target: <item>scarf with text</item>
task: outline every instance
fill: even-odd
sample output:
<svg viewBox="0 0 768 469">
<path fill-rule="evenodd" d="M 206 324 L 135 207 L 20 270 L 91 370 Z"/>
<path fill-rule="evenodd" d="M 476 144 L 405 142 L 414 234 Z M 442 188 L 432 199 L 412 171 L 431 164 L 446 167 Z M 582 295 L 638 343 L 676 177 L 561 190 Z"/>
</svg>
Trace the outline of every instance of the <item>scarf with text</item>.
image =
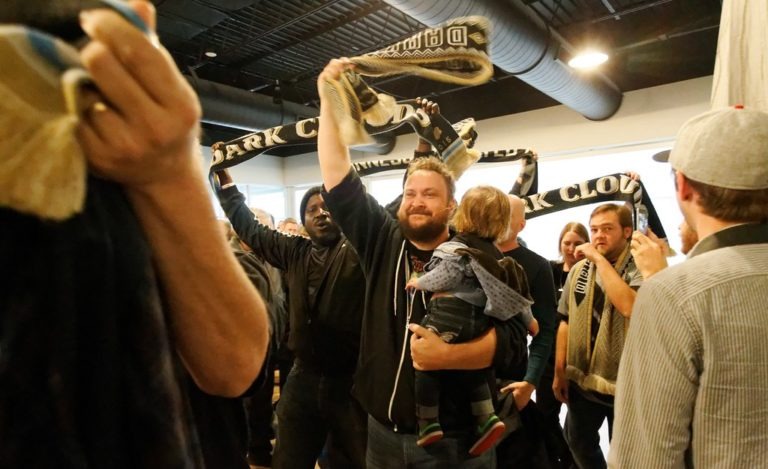
<svg viewBox="0 0 768 469">
<path fill-rule="evenodd" d="M 333 118 L 338 124 L 343 143 L 347 145 L 370 143 L 370 136 L 390 131 L 407 123 L 412 126 L 418 135 L 431 143 L 457 176 L 478 159 L 480 154 L 471 149 L 474 138 L 474 120 L 468 119 L 452 125 L 440 115 L 430 115 L 416 105 L 414 100 L 396 101 L 390 96 L 375 92 L 365 84 L 360 75 L 381 76 L 408 73 L 434 80 L 465 85 L 482 84 L 492 76 L 493 68 L 487 53 L 489 29 L 489 22 L 483 17 L 465 17 L 452 20 L 442 26 L 428 29 L 384 49 L 350 59 L 356 70 L 345 72 L 338 80 L 326 81 L 320 88 L 322 99 L 330 104 Z M 231 141 L 213 145 L 212 172 L 236 165 L 278 146 L 315 143 L 319 123 L 317 118 L 310 118 L 295 123 L 252 133 Z"/>
<path fill-rule="evenodd" d="M 347 145 L 368 143 L 370 138 L 365 128 L 365 123 L 375 126 L 380 126 L 390 121 L 396 109 L 394 98 L 382 93 L 376 93 L 362 80 L 361 76 L 379 77 L 407 73 L 437 81 L 470 86 L 484 83 L 493 76 L 493 68 L 488 53 L 488 40 L 490 25 L 487 18 L 472 16 L 453 19 L 440 26 L 422 31 L 413 36 L 381 50 L 349 59 L 354 66 L 354 71 L 346 71 L 337 79 L 324 81 L 319 88 L 322 100 L 330 105 L 331 115 L 338 125 L 342 142 Z"/>
<path fill-rule="evenodd" d="M 366 123 L 366 131 L 372 135 L 388 132 L 406 124 L 410 125 L 419 136 L 435 147 L 439 155 L 453 161 L 453 166 L 466 168 L 479 158 L 480 154 L 472 149 L 477 137 L 475 119 L 469 118 L 452 124 L 440 114 L 429 114 L 417 105 L 416 100 L 405 100 L 396 103 L 396 110 L 391 120 L 383 125 L 376 127 Z M 319 119 L 315 117 L 289 124 L 251 133 L 227 142 L 218 142 L 212 146 L 212 160 L 210 170 L 214 172 L 240 164 L 254 157 L 279 147 L 295 145 L 316 144 L 319 125 Z M 381 163 L 383 170 L 405 168 L 408 164 L 390 168 L 386 166 L 388 162 L 398 160 L 388 160 Z"/>
<path fill-rule="evenodd" d="M 616 310 L 597 284 L 597 273 L 595 264 L 585 259 L 574 265 L 574 276 L 568 297 L 569 327 L 566 376 L 584 389 L 615 396 L 615 383 L 629 321 Z M 616 270 L 622 278 L 632 262 L 629 243 L 614 264 Z M 591 342 L 596 321 L 597 331 L 593 346 Z"/>
<path fill-rule="evenodd" d="M 626 174 L 616 173 L 562 187 L 556 190 L 543 191 L 535 194 L 521 196 L 525 204 L 526 219 L 532 218 L 576 207 L 600 202 L 623 201 L 629 203 L 636 209 L 643 207 L 648 211 L 648 226 L 659 238 L 666 239 L 666 234 L 656 211 L 641 181 L 636 181 Z M 637 209 L 633 214 L 637 223 Z"/>
</svg>

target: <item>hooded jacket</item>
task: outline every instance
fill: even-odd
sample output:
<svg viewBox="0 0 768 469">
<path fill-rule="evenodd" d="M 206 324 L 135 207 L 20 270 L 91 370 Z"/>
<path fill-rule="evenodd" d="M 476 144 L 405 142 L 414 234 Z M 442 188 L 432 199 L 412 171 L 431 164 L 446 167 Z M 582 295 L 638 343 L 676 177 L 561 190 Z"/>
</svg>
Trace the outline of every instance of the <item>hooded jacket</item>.
<svg viewBox="0 0 768 469">
<path fill-rule="evenodd" d="M 371 196 L 367 194 L 357 173 L 351 170 L 344 180 L 329 192 L 323 192 L 323 197 L 334 218 L 357 251 L 366 277 L 365 304 L 360 355 L 353 393 L 368 414 L 397 432 L 416 433 L 414 371 L 410 351 L 410 333 L 407 327 L 409 323 L 419 323 L 424 316 L 429 299 L 428 292 L 418 292 L 411 301 L 404 287 L 410 272 L 409 251 L 415 249 L 405 237 L 397 221 Z M 492 365 L 497 373 L 520 375 L 525 372 L 526 356 L 526 330 L 518 320 L 494 321 L 497 339 L 497 347 Z M 444 389 L 440 399 L 441 420 L 444 430 L 468 431 L 474 423 L 467 403 L 471 400 L 459 386 Z"/>
</svg>

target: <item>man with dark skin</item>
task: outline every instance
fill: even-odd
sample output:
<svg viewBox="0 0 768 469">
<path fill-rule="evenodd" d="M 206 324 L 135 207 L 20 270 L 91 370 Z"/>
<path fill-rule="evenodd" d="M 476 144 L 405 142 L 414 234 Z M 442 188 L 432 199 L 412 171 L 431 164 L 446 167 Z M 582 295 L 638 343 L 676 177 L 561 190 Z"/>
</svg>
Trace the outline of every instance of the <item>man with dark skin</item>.
<svg viewBox="0 0 768 469">
<path fill-rule="evenodd" d="M 227 171 L 216 172 L 221 184 L 219 199 L 238 236 L 260 257 L 273 266 L 284 271 L 288 290 L 289 320 L 290 328 L 288 346 L 295 356 L 295 362 L 284 387 L 277 407 L 278 427 L 273 467 L 313 468 L 328 437 L 329 443 L 329 461 L 332 467 L 363 467 L 367 437 L 364 413 L 350 393 L 358 355 L 363 304 L 363 289 L 364 279 L 357 254 L 330 215 L 323 200 L 320 187 L 309 188 L 301 201 L 300 218 L 310 238 L 285 235 L 258 222 L 248 208 Z"/>
</svg>

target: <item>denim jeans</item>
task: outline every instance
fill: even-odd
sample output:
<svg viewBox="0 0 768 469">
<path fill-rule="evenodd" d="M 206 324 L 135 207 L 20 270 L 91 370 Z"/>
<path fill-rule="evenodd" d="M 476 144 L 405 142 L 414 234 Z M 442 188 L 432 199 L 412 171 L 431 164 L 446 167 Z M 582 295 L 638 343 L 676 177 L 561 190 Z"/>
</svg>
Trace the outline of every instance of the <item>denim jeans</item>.
<svg viewBox="0 0 768 469">
<path fill-rule="evenodd" d="M 491 390 L 488 385 L 487 370 L 447 371 L 417 371 L 415 373 L 415 386 L 417 409 L 417 415 L 422 419 L 436 418 L 442 383 L 444 382 L 451 386 L 462 386 L 468 390 L 472 404 L 479 408 L 475 411 L 473 406 L 473 416 L 486 416 L 492 412 Z M 431 330 L 440 336 L 446 343 L 462 343 L 476 338 L 491 327 L 491 322 L 488 316 L 484 314 L 482 307 L 475 306 L 455 297 L 439 297 L 431 300 L 426 314 L 421 322 L 422 326 Z"/>
<path fill-rule="evenodd" d="M 561 426 L 560 419 L 561 402 L 555 398 L 552 388 L 554 373 L 554 349 L 536 390 L 536 404 L 541 414 L 541 423 L 544 441 L 551 467 L 557 469 L 570 469 L 573 465 L 573 460 Z"/>
<path fill-rule="evenodd" d="M 496 469 L 496 457 L 494 448 L 477 457 L 473 458 L 469 455 L 469 449 L 475 441 L 475 435 L 469 434 L 460 436 L 449 433 L 445 435 L 443 439 L 424 448 L 420 447 L 416 444 L 417 438 L 414 434 L 396 433 L 373 418 L 368 416 L 368 431 L 369 439 L 366 457 L 367 469 L 393 469 L 397 468 L 430 469 L 451 469 L 455 468 L 470 469 Z"/>
<path fill-rule="evenodd" d="M 279 468 L 313 469 L 328 437 L 332 442 L 329 446 L 328 462 L 334 468 L 364 468 L 367 436 L 366 415 L 357 402 L 350 394 L 352 383 L 352 375 L 327 376 L 306 368 L 297 359 L 290 373 L 277 407 L 277 439 L 272 467 Z"/>
<path fill-rule="evenodd" d="M 565 436 L 570 447 L 574 462 L 581 469 L 601 469 L 606 468 L 606 461 L 600 446 L 599 430 L 604 420 L 608 419 L 609 433 L 609 440 L 612 434 L 614 407 L 599 403 L 589 399 L 579 390 L 578 386 L 570 382 L 568 394 L 569 398 L 568 411 L 565 424 Z"/>
</svg>

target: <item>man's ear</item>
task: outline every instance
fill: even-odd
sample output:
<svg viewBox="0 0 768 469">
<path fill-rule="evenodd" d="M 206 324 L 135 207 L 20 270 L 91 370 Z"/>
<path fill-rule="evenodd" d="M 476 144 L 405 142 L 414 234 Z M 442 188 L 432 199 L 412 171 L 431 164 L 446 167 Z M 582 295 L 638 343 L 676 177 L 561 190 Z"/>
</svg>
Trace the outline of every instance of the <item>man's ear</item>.
<svg viewBox="0 0 768 469">
<path fill-rule="evenodd" d="M 675 174 L 675 180 L 676 196 L 679 203 L 692 201 L 694 198 L 695 192 L 682 172 L 676 171 Z"/>
</svg>

